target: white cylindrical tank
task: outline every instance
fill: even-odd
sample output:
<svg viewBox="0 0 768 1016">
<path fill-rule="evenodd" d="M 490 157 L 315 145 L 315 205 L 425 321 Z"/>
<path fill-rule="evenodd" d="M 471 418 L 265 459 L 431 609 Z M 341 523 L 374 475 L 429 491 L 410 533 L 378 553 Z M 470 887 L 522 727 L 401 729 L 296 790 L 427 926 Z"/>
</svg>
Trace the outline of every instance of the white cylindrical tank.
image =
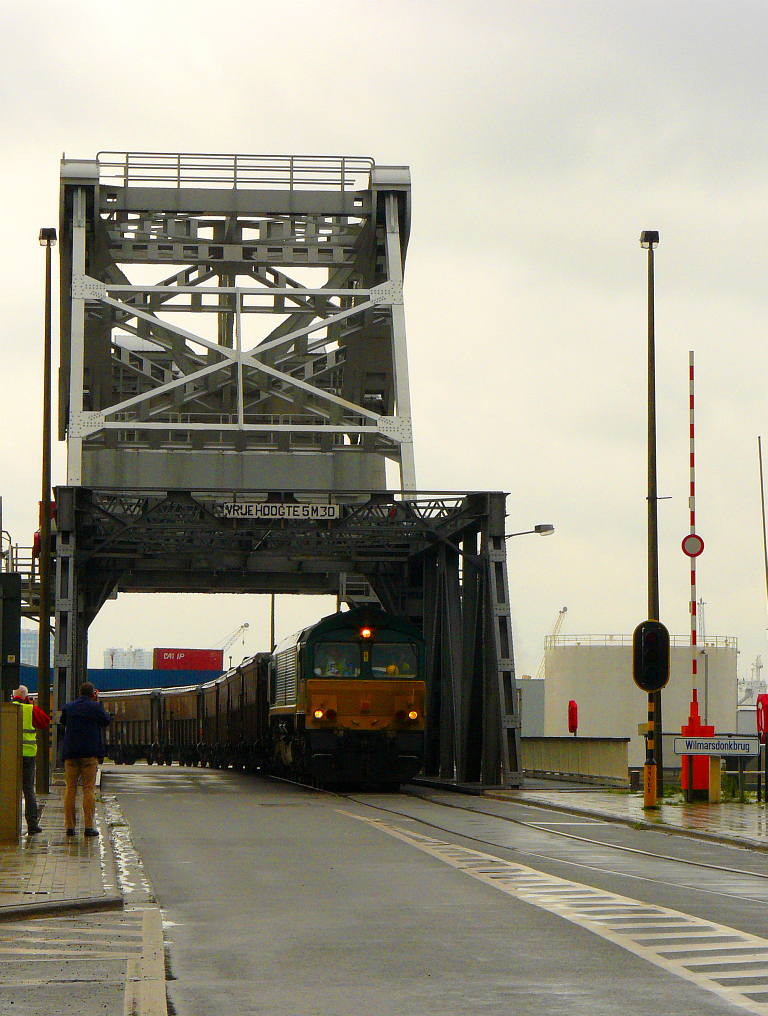
<svg viewBox="0 0 768 1016">
<path fill-rule="evenodd" d="M 578 708 L 578 736 L 629 737 L 629 766 L 641 766 L 645 760 L 645 742 L 637 726 L 646 722 L 648 696 L 635 685 L 632 676 L 632 636 L 558 636 L 548 639 L 545 655 L 545 736 L 568 736 L 568 701 L 575 700 Z M 715 733 L 737 732 L 737 640 L 733 638 L 708 638 L 705 644 L 693 647 L 697 660 L 697 693 L 701 720 L 715 726 Z M 672 636 L 669 684 L 662 692 L 662 719 L 664 733 L 678 732 L 688 721 L 693 688 L 691 647 L 686 636 Z M 664 758 L 665 766 L 674 767 L 674 758 Z"/>
</svg>

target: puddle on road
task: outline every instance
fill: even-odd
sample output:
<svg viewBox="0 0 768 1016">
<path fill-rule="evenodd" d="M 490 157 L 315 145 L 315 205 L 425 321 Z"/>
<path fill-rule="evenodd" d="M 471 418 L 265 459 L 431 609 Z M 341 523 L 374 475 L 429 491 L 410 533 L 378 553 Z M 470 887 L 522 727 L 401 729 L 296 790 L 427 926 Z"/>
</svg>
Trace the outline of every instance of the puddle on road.
<svg viewBox="0 0 768 1016">
<path fill-rule="evenodd" d="M 109 831 L 115 857 L 119 885 L 126 904 L 155 903 L 156 901 L 151 885 L 144 871 L 141 859 L 132 842 L 129 827 L 125 820 L 115 797 L 105 795 L 102 799 L 104 812 Z"/>
</svg>

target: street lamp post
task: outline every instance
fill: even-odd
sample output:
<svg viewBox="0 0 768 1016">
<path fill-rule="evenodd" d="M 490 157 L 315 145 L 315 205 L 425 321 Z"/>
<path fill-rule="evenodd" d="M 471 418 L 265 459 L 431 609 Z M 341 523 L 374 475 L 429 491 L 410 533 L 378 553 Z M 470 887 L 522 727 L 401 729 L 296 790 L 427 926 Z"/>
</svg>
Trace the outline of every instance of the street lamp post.
<svg viewBox="0 0 768 1016">
<path fill-rule="evenodd" d="M 50 692 L 50 622 L 51 604 L 50 600 L 51 526 L 51 364 L 52 357 L 51 324 L 51 272 L 52 248 L 57 240 L 56 228 L 41 228 L 38 241 L 46 250 L 44 347 L 42 446 L 42 479 L 40 533 L 40 582 L 38 660 L 38 701 L 41 709 L 49 715 L 51 711 Z M 38 756 L 39 763 L 36 769 L 36 788 L 39 793 L 49 793 L 50 771 L 49 731 L 45 730 L 38 734 L 39 747 Z"/>
<path fill-rule="evenodd" d="M 505 534 L 505 539 L 521 535 L 537 534 L 543 536 L 548 536 L 554 534 L 554 526 L 551 524 L 540 524 L 535 526 L 532 530 L 514 533 Z"/>
<path fill-rule="evenodd" d="M 647 456 L 647 519 L 648 543 L 648 620 L 660 620 L 658 561 L 658 542 L 656 444 L 655 341 L 655 314 L 654 251 L 659 242 L 659 231 L 642 231 L 640 239 L 641 248 L 648 250 L 647 322 L 648 334 L 648 361 Z M 655 758 L 656 770 L 656 795 L 663 796 L 663 765 L 661 691 L 649 692 L 649 720 L 653 725 L 652 759 Z"/>
</svg>

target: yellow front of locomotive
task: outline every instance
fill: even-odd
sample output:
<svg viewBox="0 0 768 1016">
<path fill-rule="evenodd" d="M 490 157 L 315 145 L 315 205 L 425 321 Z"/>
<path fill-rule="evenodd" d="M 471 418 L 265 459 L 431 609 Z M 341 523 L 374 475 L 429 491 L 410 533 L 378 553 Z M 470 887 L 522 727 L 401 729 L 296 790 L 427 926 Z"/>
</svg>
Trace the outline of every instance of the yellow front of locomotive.
<svg viewBox="0 0 768 1016">
<path fill-rule="evenodd" d="M 306 648 L 306 674 L 304 701 L 304 756 L 312 776 L 323 782 L 372 782 L 394 787 L 416 775 L 424 764 L 426 686 L 423 677 L 424 660 L 423 641 L 406 621 L 399 626 L 391 619 L 389 624 L 363 625 L 356 630 L 328 632 Z"/>
</svg>

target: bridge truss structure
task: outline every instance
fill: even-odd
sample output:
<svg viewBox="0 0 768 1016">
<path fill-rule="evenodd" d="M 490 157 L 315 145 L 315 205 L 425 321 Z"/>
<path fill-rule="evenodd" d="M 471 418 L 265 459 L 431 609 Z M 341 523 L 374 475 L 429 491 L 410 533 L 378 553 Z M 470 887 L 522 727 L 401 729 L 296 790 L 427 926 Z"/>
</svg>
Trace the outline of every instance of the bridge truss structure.
<svg viewBox="0 0 768 1016">
<path fill-rule="evenodd" d="M 101 153 L 96 161 L 62 161 L 60 440 L 68 439 L 68 484 L 226 488 L 294 487 L 336 489 L 385 487 L 385 461 L 399 468 L 401 489 L 416 489 L 403 301 L 403 268 L 410 224 L 410 174 L 407 167 L 376 167 L 371 159 Z"/>
<path fill-rule="evenodd" d="M 242 505 L 265 505 L 262 517 L 231 517 L 231 500 L 223 500 L 221 492 L 154 491 L 138 492 L 57 487 L 56 671 L 61 695 L 72 683 L 70 673 L 85 674 L 88 627 L 111 592 L 219 592 L 337 594 L 340 574 L 363 575 L 386 610 L 406 616 L 423 629 L 427 640 L 428 720 L 427 775 L 483 785 L 520 784 L 519 718 L 515 688 L 504 535 L 505 497 L 503 493 L 444 494 L 359 492 L 332 495 L 339 517 L 318 521 L 300 515 L 331 501 L 327 492 L 250 492 Z"/>
<path fill-rule="evenodd" d="M 119 592 L 329 593 L 354 603 L 355 590 L 422 626 L 428 645 L 428 775 L 468 783 L 515 786 L 521 782 L 518 707 L 514 673 L 504 537 L 504 493 L 423 493 L 416 487 L 403 300 L 403 272 L 410 224 L 410 175 L 407 167 L 375 165 L 371 159 L 101 153 L 95 161 L 63 160 L 60 216 L 61 304 L 60 438 L 67 441 L 67 484 L 56 490 L 54 710 L 73 694 L 86 672 L 88 627 L 107 598 Z M 398 472 L 397 490 L 387 490 L 387 462 Z"/>
</svg>

